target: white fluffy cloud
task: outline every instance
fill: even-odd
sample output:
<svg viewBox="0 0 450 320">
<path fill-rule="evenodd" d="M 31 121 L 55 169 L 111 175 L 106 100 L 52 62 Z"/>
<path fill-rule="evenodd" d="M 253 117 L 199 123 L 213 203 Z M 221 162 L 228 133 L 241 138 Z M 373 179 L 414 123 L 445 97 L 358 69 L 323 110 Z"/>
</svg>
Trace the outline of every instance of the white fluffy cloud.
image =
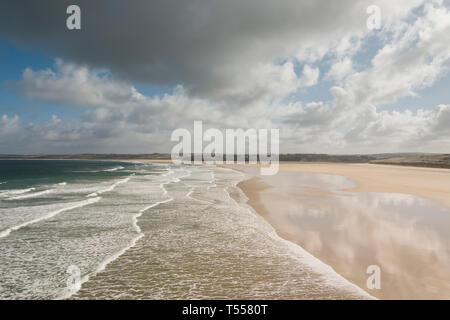
<svg viewBox="0 0 450 320">
<path fill-rule="evenodd" d="M 315 36 L 307 36 L 294 40 L 295 31 L 291 25 L 281 28 L 279 37 L 287 43 L 283 46 L 271 36 L 266 43 L 254 34 L 253 47 L 242 53 L 242 59 L 226 50 L 220 59 L 230 59 L 230 65 L 214 58 L 216 65 L 208 71 L 213 75 L 201 75 L 194 81 L 175 86 L 173 92 L 159 96 L 147 96 L 137 91 L 134 86 L 118 77 L 113 68 L 107 71 L 57 59 L 53 70 L 25 70 L 21 80 L 16 84 L 17 90 L 27 97 L 56 103 L 87 107 L 80 121 L 61 119 L 54 117 L 44 124 L 25 124 L 17 117 L 2 116 L 0 123 L 0 146 L 5 150 L 19 150 L 17 141 L 23 141 L 22 147 L 33 152 L 132 152 L 169 152 L 171 145 L 169 141 L 171 130 L 181 127 L 191 128 L 193 120 L 203 120 L 206 126 L 221 128 L 281 128 L 281 152 L 330 152 L 343 153 L 405 151 L 428 151 L 447 152 L 450 146 L 450 106 L 447 101 L 418 111 L 381 109 L 403 97 L 415 96 L 424 88 L 431 86 L 445 74 L 450 66 L 450 12 L 442 1 L 429 1 L 420 9 L 412 12 L 422 1 L 395 2 L 377 1 L 382 9 L 384 27 L 378 32 L 354 27 L 359 20 L 365 26 L 365 7 L 360 4 L 348 6 L 351 17 L 336 15 L 342 20 L 314 30 Z M 334 83 L 329 90 L 333 98 L 329 101 L 309 101 L 302 96 L 310 88 L 321 83 L 321 70 L 325 80 Z M 356 67 L 355 58 L 368 40 L 375 37 L 382 43 L 369 64 Z M 204 67 L 211 64 L 194 59 L 187 62 L 200 68 L 198 72 L 205 73 Z M 181 78 L 189 79 L 196 73 L 191 70 Z M 290 101 L 291 94 L 297 94 L 298 100 Z M 251 27 L 242 32 L 256 32 Z M 353 16 L 360 9 L 362 16 Z M 250 41 L 250 35 L 245 35 L 245 40 Z M 331 32 L 329 26 L 339 30 Z M 325 70 L 326 60 L 330 67 Z"/>
<path fill-rule="evenodd" d="M 143 99 L 142 95 L 137 92 L 135 88 L 117 80 L 110 79 L 108 75 L 101 72 L 91 72 L 87 66 L 78 66 L 71 63 L 65 63 L 58 58 L 55 63 L 55 71 L 49 69 L 38 71 L 34 71 L 30 68 L 24 69 L 23 76 L 19 88 L 22 94 L 33 99 L 39 99 L 59 103 L 84 106 L 119 106 L 123 103 L 128 103 L 132 101 L 138 102 Z"/>
<path fill-rule="evenodd" d="M 325 77 L 329 80 L 334 80 L 332 79 L 339 81 L 343 80 L 345 77 L 354 72 L 352 60 L 348 57 L 346 57 L 341 60 L 333 64 L 327 73 Z"/>
</svg>

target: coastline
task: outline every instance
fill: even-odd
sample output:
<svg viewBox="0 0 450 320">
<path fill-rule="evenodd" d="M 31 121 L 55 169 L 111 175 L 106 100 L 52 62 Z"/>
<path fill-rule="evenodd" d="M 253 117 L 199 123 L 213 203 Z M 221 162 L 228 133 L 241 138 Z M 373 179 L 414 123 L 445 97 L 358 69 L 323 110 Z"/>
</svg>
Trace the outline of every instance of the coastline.
<svg viewBox="0 0 450 320">
<path fill-rule="evenodd" d="M 450 208 L 450 169 L 440 168 L 401 166 L 387 164 L 351 163 L 321 163 L 299 162 L 280 162 L 279 172 L 291 172 L 321 174 L 346 177 L 355 185 L 342 189 L 342 191 L 355 192 L 379 192 L 409 194 L 430 199 Z M 224 167 L 232 168 L 243 173 L 259 176 L 257 166 L 245 164 L 246 165 L 224 165 Z M 325 190 L 317 190 L 320 192 L 325 192 Z"/>
<path fill-rule="evenodd" d="M 272 225 L 280 237 L 299 245 L 323 262 L 330 265 L 334 270 L 373 296 L 383 299 L 424 299 L 450 297 L 450 286 L 442 284 L 445 271 L 444 265 L 448 266 L 450 262 L 446 255 L 439 264 L 432 262 L 426 267 L 429 252 L 413 249 L 403 253 L 406 242 L 398 241 L 383 243 L 383 236 L 388 239 L 401 238 L 411 230 L 401 230 L 403 222 L 389 220 L 394 214 L 388 215 L 377 207 L 377 214 L 370 218 L 370 222 L 375 224 L 372 229 L 366 226 L 369 220 L 362 221 L 363 210 L 353 215 L 351 219 L 342 217 L 331 223 L 332 227 L 324 225 L 310 231 L 299 222 L 311 220 L 304 212 L 298 215 L 299 211 L 310 211 L 326 215 L 327 210 L 345 211 L 347 207 L 343 206 L 339 209 L 341 199 L 351 199 L 358 195 L 385 194 L 402 197 L 410 197 L 415 201 L 422 198 L 428 204 L 450 209 L 450 169 L 424 168 L 371 164 L 299 163 L 285 163 L 281 162 L 279 175 L 285 178 L 275 178 L 268 176 L 260 176 L 256 166 L 246 165 L 229 167 L 244 173 L 247 177 L 237 185 L 248 198 L 247 204 Z M 317 185 L 293 184 L 286 176 L 305 175 L 316 176 L 331 176 L 341 178 L 351 183 L 333 190 Z M 366 289 L 366 265 L 370 265 L 374 261 L 389 271 L 384 275 L 391 283 L 378 292 Z M 408 240 L 415 244 L 425 243 L 432 238 L 421 230 L 415 230 Z M 355 241 L 343 241 L 342 237 L 349 237 L 352 233 L 360 234 L 367 243 L 359 243 Z M 402 283 L 412 282 L 419 274 L 425 280 L 414 288 L 408 287 L 402 288 Z M 424 271 L 404 271 L 412 264 L 424 265 Z M 337 234 L 332 228 L 345 228 L 347 233 Z M 436 271 L 436 277 L 421 274 Z M 390 233 L 382 230 L 387 227 L 396 229 Z M 446 247 L 439 242 L 434 248 Z M 364 247 L 365 252 L 356 248 L 359 246 Z M 438 293 L 435 288 L 440 286 L 442 290 Z M 362 265 L 354 268 L 355 264 Z M 367 228 L 367 232 L 361 231 Z"/>
<path fill-rule="evenodd" d="M 183 176 L 171 179 L 176 188 L 167 190 L 172 200 L 170 205 L 165 205 L 149 214 L 135 215 L 134 222 L 144 236 L 128 250 L 116 255 L 121 257 L 107 263 L 109 267 L 91 278 L 72 299 L 81 299 L 97 297 L 111 297 L 110 293 L 103 291 L 104 286 L 110 283 L 111 279 L 120 279 L 123 286 L 112 290 L 122 297 L 128 297 L 126 288 L 136 288 L 141 297 L 155 297 L 174 298 L 187 297 L 196 299 L 213 298 L 227 298 L 254 299 L 260 297 L 267 299 L 285 298 L 290 299 L 302 298 L 319 299 L 371 299 L 372 297 L 300 247 L 277 236 L 272 228 L 248 206 L 241 201 L 237 204 L 232 196 L 233 192 L 245 198 L 235 186 L 243 177 L 232 170 L 218 170 L 211 176 L 211 168 L 197 166 L 196 168 L 182 169 L 194 173 L 193 180 L 179 181 Z M 181 274 L 188 282 L 186 287 L 169 277 L 158 282 L 160 277 L 142 277 L 131 273 L 124 276 L 123 271 L 133 269 L 138 275 L 155 274 L 161 271 L 161 266 L 148 256 L 157 241 L 161 241 L 157 246 L 165 246 L 171 249 L 158 257 L 163 261 L 167 261 L 169 268 L 165 267 L 164 272 L 177 277 Z M 158 295 L 152 295 L 153 290 L 148 291 L 149 286 L 155 286 L 155 290 L 165 289 Z M 181 254 L 188 254 L 191 259 L 174 259 L 173 252 L 177 258 Z M 214 190 L 208 191 L 213 180 L 218 179 Z M 221 205 L 214 207 L 210 205 L 214 201 L 220 201 Z M 194 283 L 199 287 L 192 288 L 189 283 Z M 198 255 L 198 250 L 202 250 L 203 254 Z M 230 285 L 230 277 L 235 280 Z M 194 185 L 199 179 L 202 183 Z M 181 233 L 184 237 L 179 243 Z M 173 245 L 172 241 L 176 241 L 177 245 Z M 174 215 L 175 210 L 180 212 Z"/>
<path fill-rule="evenodd" d="M 202 165 L 179 168 L 180 173 L 172 177 L 157 165 L 162 181 L 152 179 L 138 182 L 146 184 L 129 186 L 113 196 L 105 196 L 106 203 L 113 205 L 123 194 L 131 208 L 125 212 L 133 213 L 132 226 L 137 235 L 126 248 L 106 257 L 90 278 L 83 297 L 91 297 L 88 292 L 108 276 L 116 277 L 131 266 L 126 266 L 130 253 L 138 262 L 147 249 L 136 255 L 132 254 L 145 241 L 151 247 L 156 239 L 165 240 L 151 233 L 142 241 L 144 231 L 155 227 L 155 220 L 169 228 L 187 226 L 195 241 L 199 240 L 198 221 L 202 221 L 204 232 L 209 232 L 219 248 L 230 239 L 244 241 L 238 247 L 247 250 L 247 254 L 239 255 L 230 270 L 243 267 L 236 275 L 244 274 L 242 270 L 260 270 L 260 278 L 253 278 L 275 288 L 273 297 L 308 297 L 314 299 L 349 297 L 340 293 L 328 295 L 328 283 L 334 289 L 336 284 L 343 288 L 350 284 L 361 292 L 373 298 L 390 299 L 442 299 L 450 297 L 450 253 L 448 249 L 450 245 L 450 210 L 432 199 L 406 194 L 369 191 L 382 187 L 379 181 L 393 181 L 385 187 L 401 191 L 411 180 L 416 183 L 416 189 L 423 185 L 425 192 L 435 191 L 439 196 L 450 191 L 446 183 L 450 170 L 406 168 L 393 171 L 390 166 L 311 163 L 281 163 L 279 173 L 274 176 L 260 176 L 258 166 L 246 165 L 224 166 L 226 170 L 210 173 L 211 167 Z M 380 265 L 382 272 L 382 291 L 367 290 L 367 266 Z M 324 294 L 318 295 L 314 285 L 304 287 L 301 283 L 307 283 L 310 275 L 302 272 L 302 262 L 319 272 L 317 279 L 325 280 Z M 146 216 L 142 212 L 166 202 L 160 198 L 160 193 L 166 196 L 168 191 L 178 198 L 173 209 L 165 205 Z M 262 242 L 253 240 L 266 235 L 276 240 L 274 250 L 266 253 L 267 246 L 260 247 Z M 196 171 L 195 178 L 176 185 L 173 190 L 165 190 L 164 184 L 179 182 L 186 172 Z M 212 206 L 217 195 L 211 186 L 224 191 L 223 198 L 229 206 Z M 271 269 L 292 251 L 295 262 Z M 167 220 L 166 209 L 180 213 L 170 224 Z M 348 177 L 352 175 L 366 178 L 365 184 L 358 185 Z M 95 186 L 97 194 L 114 189 Z M 261 264 L 260 259 L 265 251 L 268 264 Z M 214 231 L 227 226 L 227 235 Z M 189 223 L 178 223 L 187 217 L 191 217 L 193 224 Z M 214 220 L 198 219 L 201 213 L 205 219 L 216 213 Z M 231 219 L 229 224 L 222 223 L 225 216 Z M 137 159 L 122 162 L 148 162 Z M 149 191 L 156 189 L 155 197 L 149 195 Z M 207 242 L 202 248 L 212 251 Z M 421 179 L 426 179 L 427 185 L 420 184 Z M 256 247 L 248 246 L 250 238 Z M 134 278 L 127 287 L 135 286 Z M 270 277 L 266 277 L 270 269 L 274 272 Z M 282 283 L 287 283 L 291 289 L 287 290 Z M 89 194 L 85 188 L 75 188 Z M 147 272 L 151 266 L 146 266 L 142 272 Z M 155 166 L 143 165 L 144 170 Z M 244 285 L 241 293 L 248 293 Z M 124 254 L 127 259 L 116 259 Z M 278 276 L 286 281 L 277 282 Z M 234 238 L 234 234 L 247 236 Z M 250 257 L 242 264 L 243 257 Z M 239 224 L 241 232 L 235 231 Z M 129 197 L 136 197 L 132 202 Z"/>
<path fill-rule="evenodd" d="M 450 169 L 440 168 L 416 167 L 402 166 L 383 164 L 340 164 L 318 163 L 306 164 L 308 163 L 281 163 L 279 171 L 302 172 L 337 175 L 346 177 L 352 181 L 355 186 L 344 191 L 365 192 L 377 192 L 400 193 L 409 194 L 424 197 L 438 202 L 450 208 Z"/>
</svg>

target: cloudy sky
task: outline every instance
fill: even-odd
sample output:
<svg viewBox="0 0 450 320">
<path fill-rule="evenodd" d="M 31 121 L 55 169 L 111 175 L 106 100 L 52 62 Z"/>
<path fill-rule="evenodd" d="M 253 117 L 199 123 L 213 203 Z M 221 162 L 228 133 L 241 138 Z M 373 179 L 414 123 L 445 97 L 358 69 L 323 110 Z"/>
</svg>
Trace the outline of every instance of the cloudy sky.
<svg viewBox="0 0 450 320">
<path fill-rule="evenodd" d="M 448 0 L 372 0 L 368 1 L 246 0 L 173 0 L 125 1 L 5 0 L 0 6 L 0 153 L 34 154 L 39 153 L 136 153 L 169 152 L 174 144 L 169 138 L 173 130 L 179 128 L 191 129 L 195 120 L 202 120 L 205 127 L 223 128 L 280 128 L 280 152 L 303 153 L 369 153 L 414 151 L 450 153 L 450 5 Z M 66 9 L 72 3 L 81 7 L 81 30 L 68 30 Z M 381 15 L 381 28 L 369 30 L 366 23 L 370 15 L 366 11 L 370 5 L 379 6 Z"/>
</svg>

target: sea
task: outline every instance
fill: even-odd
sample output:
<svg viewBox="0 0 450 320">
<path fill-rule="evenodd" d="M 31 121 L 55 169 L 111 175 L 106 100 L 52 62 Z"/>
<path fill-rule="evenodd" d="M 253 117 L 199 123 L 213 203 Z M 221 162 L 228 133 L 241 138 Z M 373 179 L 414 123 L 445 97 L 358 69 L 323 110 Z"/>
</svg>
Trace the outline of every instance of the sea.
<svg viewBox="0 0 450 320">
<path fill-rule="evenodd" d="M 249 200 L 236 185 L 245 178 L 242 173 L 231 169 L 204 165 L 177 165 L 169 163 L 74 160 L 0 160 L 0 299 L 368 299 L 372 297 L 299 246 L 278 236 L 273 227 L 245 203 Z"/>
</svg>

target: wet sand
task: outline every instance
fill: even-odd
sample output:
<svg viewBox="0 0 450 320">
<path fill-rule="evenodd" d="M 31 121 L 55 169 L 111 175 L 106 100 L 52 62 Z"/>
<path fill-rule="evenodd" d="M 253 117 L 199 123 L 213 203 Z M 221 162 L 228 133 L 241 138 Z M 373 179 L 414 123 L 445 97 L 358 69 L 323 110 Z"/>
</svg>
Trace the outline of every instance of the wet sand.
<svg viewBox="0 0 450 320">
<path fill-rule="evenodd" d="M 324 262 L 333 267 L 336 271 L 374 296 L 383 299 L 450 299 L 450 214 L 450 170 L 444 169 L 422 168 L 364 164 L 282 163 L 278 174 L 274 176 L 260 176 L 258 168 L 250 166 L 236 166 L 232 167 L 246 173 L 248 179 L 238 185 L 249 199 L 248 203 L 270 223 L 281 237 L 296 243 Z M 378 265 L 381 269 L 381 289 L 368 289 L 366 283 L 369 276 L 366 271 L 369 265 Z"/>
<path fill-rule="evenodd" d="M 425 197 L 450 207 L 450 169 L 426 168 L 411 167 L 387 165 L 363 164 L 326 164 L 282 163 L 280 167 L 280 171 L 319 173 L 345 176 L 355 183 L 356 186 L 347 191 L 368 192 L 405 193 Z"/>
</svg>

